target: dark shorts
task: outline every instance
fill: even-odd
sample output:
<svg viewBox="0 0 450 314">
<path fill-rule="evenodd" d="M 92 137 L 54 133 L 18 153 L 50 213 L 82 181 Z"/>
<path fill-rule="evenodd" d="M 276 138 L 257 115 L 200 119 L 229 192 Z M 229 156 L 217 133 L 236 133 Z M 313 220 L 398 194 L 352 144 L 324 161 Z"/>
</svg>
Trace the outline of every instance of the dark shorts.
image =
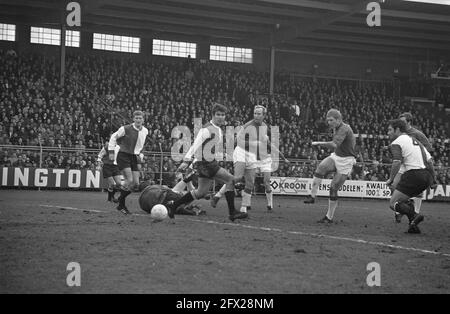
<svg viewBox="0 0 450 314">
<path fill-rule="evenodd" d="M 203 178 L 213 178 L 221 168 L 218 163 L 217 161 L 208 162 L 202 161 L 195 163 L 196 172 L 197 170 L 198 177 Z"/>
<path fill-rule="evenodd" d="M 419 195 L 430 186 L 433 182 L 433 178 L 431 174 L 428 170 L 424 169 L 413 169 L 406 172 L 402 174 L 401 178 L 396 188 L 399 191 L 405 194 L 410 197 L 414 197 Z"/>
<path fill-rule="evenodd" d="M 138 164 L 138 160 L 137 155 L 125 153 L 123 152 L 119 152 L 117 156 L 117 163 L 119 170 L 122 170 L 126 168 L 131 168 L 132 171 L 139 171 Z"/>
<path fill-rule="evenodd" d="M 121 174 L 121 173 L 117 165 L 111 164 L 104 164 L 102 168 L 103 176 L 103 178 L 107 178 L 117 176 Z"/>
</svg>

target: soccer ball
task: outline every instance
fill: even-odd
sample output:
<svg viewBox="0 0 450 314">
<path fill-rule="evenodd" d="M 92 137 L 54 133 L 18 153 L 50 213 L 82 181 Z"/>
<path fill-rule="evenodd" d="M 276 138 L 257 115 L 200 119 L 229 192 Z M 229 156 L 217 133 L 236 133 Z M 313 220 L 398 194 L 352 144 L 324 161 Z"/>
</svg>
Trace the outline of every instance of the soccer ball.
<svg viewBox="0 0 450 314">
<path fill-rule="evenodd" d="M 154 206 L 153 207 L 151 210 L 151 217 L 156 221 L 160 221 L 166 218 L 167 218 L 168 214 L 167 208 L 163 205 L 162 204 L 158 204 Z"/>
</svg>

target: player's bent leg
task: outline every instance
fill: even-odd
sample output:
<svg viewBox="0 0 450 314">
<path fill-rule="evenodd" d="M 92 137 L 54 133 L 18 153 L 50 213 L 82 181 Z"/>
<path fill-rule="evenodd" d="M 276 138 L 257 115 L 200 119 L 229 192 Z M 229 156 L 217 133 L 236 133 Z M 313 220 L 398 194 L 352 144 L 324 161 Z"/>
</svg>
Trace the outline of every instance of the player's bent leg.
<svg viewBox="0 0 450 314">
<path fill-rule="evenodd" d="M 394 192 L 401 178 L 402 174 L 403 173 L 398 172 L 394 178 L 393 182 L 391 186 L 391 195 Z M 395 211 L 394 210 L 394 214 L 395 222 L 400 224 L 403 216 L 403 214 L 399 213 Z"/>
<path fill-rule="evenodd" d="M 115 184 L 115 182 L 113 177 L 108 177 L 107 180 L 107 186 L 108 196 L 107 201 L 109 202 L 113 202 L 113 201 L 117 202 L 117 201 L 114 197 L 115 190 L 114 192 Z"/>
<path fill-rule="evenodd" d="M 216 208 L 217 204 L 222 196 L 223 195 L 225 194 L 227 188 L 226 184 L 223 184 L 223 185 L 219 190 L 211 199 L 211 207 Z"/>
<path fill-rule="evenodd" d="M 246 168 L 246 163 L 241 161 L 238 161 L 234 163 L 234 179 L 233 177 L 235 187 L 239 190 L 243 189 L 244 187 L 245 186 L 241 183 L 244 179 L 245 172 Z"/>
<path fill-rule="evenodd" d="M 216 173 L 215 179 L 219 180 L 226 183 L 226 190 L 225 195 L 227 202 L 229 213 L 229 219 L 233 221 L 236 219 L 241 219 L 249 217 L 246 213 L 242 213 L 238 212 L 235 208 L 234 199 L 235 195 L 234 188 L 234 182 L 235 176 L 231 175 L 228 171 L 222 168 Z M 245 162 L 244 165 L 245 167 Z"/>
<path fill-rule="evenodd" d="M 245 187 L 242 193 L 242 199 L 240 211 L 246 213 L 248 208 L 251 206 L 251 200 L 252 192 L 254 188 L 254 184 L 256 173 L 256 169 L 246 169 L 244 174 L 245 180 Z"/>
<path fill-rule="evenodd" d="M 332 182 L 330 184 L 330 192 L 328 210 L 326 216 L 320 221 L 318 222 L 332 222 L 334 217 L 335 211 L 338 205 L 338 192 L 341 186 L 343 185 L 347 178 L 347 175 L 338 173 L 336 173 L 333 178 Z"/>
<path fill-rule="evenodd" d="M 213 182 L 213 180 L 209 178 L 205 178 L 199 177 L 198 180 L 198 188 L 191 192 L 191 193 L 194 197 L 194 199 L 201 199 L 206 195 L 208 194 L 210 189 Z"/>
<path fill-rule="evenodd" d="M 121 187 L 120 195 L 118 199 L 119 200 L 119 204 L 117 208 L 117 210 L 121 211 L 124 214 L 130 214 L 130 213 L 125 204 L 125 200 L 128 195 L 131 194 L 131 189 L 133 186 L 133 174 L 131 170 L 131 168 L 125 168 L 121 170 L 124 177 L 124 183 Z"/>
<path fill-rule="evenodd" d="M 178 207 L 184 204 L 188 204 L 196 199 L 200 199 L 205 196 L 208 192 L 210 188 L 213 181 L 211 179 L 203 177 L 198 177 L 198 187 L 197 189 L 187 193 L 180 198 L 168 204 L 168 215 L 172 220 L 175 216 L 175 212 Z"/>
<path fill-rule="evenodd" d="M 422 192 L 421 194 L 417 196 L 412 198 L 412 199 L 414 203 L 414 208 L 416 213 L 419 214 L 421 209 L 422 202 L 422 198 L 423 194 Z"/>
<path fill-rule="evenodd" d="M 323 178 L 329 173 L 336 171 L 335 163 L 331 156 L 330 156 L 322 160 L 322 161 L 318 166 L 314 174 L 312 187 L 311 194 L 304 202 L 304 203 L 309 204 L 311 204 L 315 202 L 315 198 L 317 194 L 318 188 Z"/>
<path fill-rule="evenodd" d="M 394 211 L 407 216 L 410 222 L 408 230 L 408 233 L 420 233 L 420 229 L 418 227 L 419 223 L 423 221 L 424 217 L 421 215 L 415 213 L 413 201 L 411 201 L 410 196 L 398 190 L 395 190 L 390 200 L 390 208 Z"/>
<path fill-rule="evenodd" d="M 133 180 L 132 185 L 132 189 L 130 190 L 134 189 L 134 188 L 139 186 L 140 182 L 140 172 L 138 171 L 132 171 Z"/>
<path fill-rule="evenodd" d="M 185 189 L 187 187 L 187 183 L 186 183 L 182 180 L 178 182 L 172 189 L 173 192 L 178 193 L 182 193 Z"/>
</svg>

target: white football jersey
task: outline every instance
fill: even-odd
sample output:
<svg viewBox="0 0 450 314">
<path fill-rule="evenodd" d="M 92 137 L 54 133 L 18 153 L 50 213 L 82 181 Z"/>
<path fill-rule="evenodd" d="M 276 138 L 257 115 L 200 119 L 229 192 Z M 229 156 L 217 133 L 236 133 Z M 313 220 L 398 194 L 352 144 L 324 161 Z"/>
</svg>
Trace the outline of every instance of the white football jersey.
<svg viewBox="0 0 450 314">
<path fill-rule="evenodd" d="M 424 163 L 420 146 L 419 142 L 406 134 L 401 134 L 397 139 L 393 141 L 391 145 L 399 145 L 401 148 L 403 160 L 402 163 L 402 167 L 407 171 L 413 169 L 425 169 L 426 167 L 425 163 Z M 427 160 L 428 160 L 432 157 L 427 150 L 423 147 Z"/>
</svg>

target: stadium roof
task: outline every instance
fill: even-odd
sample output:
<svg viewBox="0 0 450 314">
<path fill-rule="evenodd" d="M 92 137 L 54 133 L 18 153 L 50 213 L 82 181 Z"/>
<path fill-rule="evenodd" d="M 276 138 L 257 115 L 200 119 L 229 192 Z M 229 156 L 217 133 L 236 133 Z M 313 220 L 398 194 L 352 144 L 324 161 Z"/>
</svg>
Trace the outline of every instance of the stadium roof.
<svg viewBox="0 0 450 314">
<path fill-rule="evenodd" d="M 267 48 L 273 45 L 280 50 L 299 51 L 322 54 L 336 54 L 353 56 L 379 56 L 416 59 L 433 58 L 450 54 L 450 6 L 397 0 L 378 0 L 381 4 L 381 27 L 369 27 L 366 22 L 367 15 L 366 6 L 370 1 L 354 0 L 163 0 L 80 0 L 82 7 L 82 29 L 89 31 L 114 33 L 166 39 L 202 40 L 213 43 L 238 45 L 242 47 Z M 63 6 L 69 1 L 49 0 L 0 0 L 0 21 L 55 26 L 60 22 Z"/>
</svg>

